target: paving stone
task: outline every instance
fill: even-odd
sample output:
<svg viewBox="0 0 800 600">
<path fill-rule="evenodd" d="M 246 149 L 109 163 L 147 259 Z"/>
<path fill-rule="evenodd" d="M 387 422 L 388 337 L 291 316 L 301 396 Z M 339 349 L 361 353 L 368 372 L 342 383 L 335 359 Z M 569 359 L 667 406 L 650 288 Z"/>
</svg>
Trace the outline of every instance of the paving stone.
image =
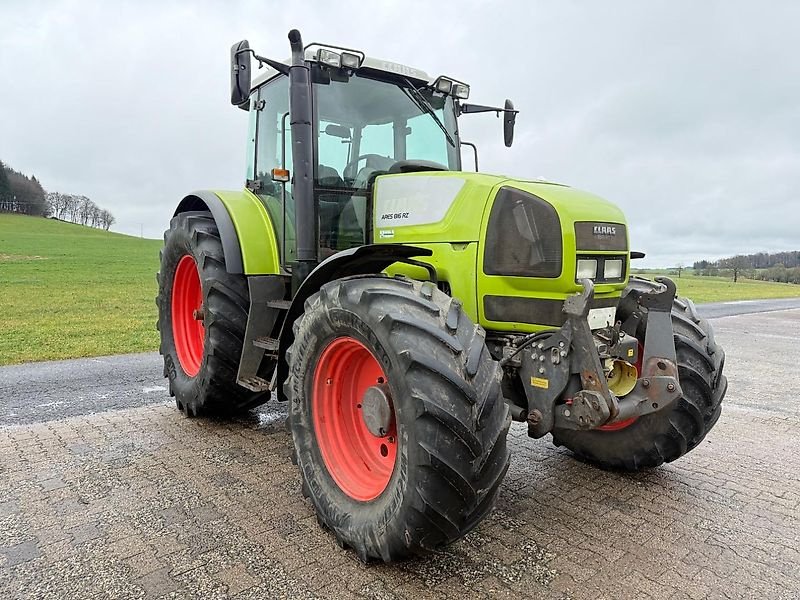
<svg viewBox="0 0 800 600">
<path fill-rule="evenodd" d="M 41 556 L 39 545 L 37 540 L 27 540 L 27 541 L 11 546 L 0 548 L 0 554 L 4 555 L 6 560 L 2 568 L 9 568 L 36 558 Z"/>
<path fill-rule="evenodd" d="M 333 598 L 697 598 L 796 598 L 800 589 L 800 453 L 796 452 L 800 409 L 760 376 L 737 366 L 751 359 L 725 339 L 742 335 L 742 325 L 719 319 L 716 338 L 729 350 L 726 370 L 731 382 L 724 415 L 700 448 L 680 460 L 647 473 L 632 475 L 604 472 L 577 461 L 545 440 L 529 440 L 523 425 L 513 424 L 509 438 L 513 462 L 500 491 L 496 509 L 468 536 L 443 551 L 399 565 L 362 565 L 351 552 L 338 549 L 332 535 L 319 529 L 311 505 L 301 497 L 298 472 L 289 459 L 290 438 L 283 428 L 262 423 L 258 416 L 219 423 L 181 418 L 172 402 L 0 429 L 0 578 L 0 598 L 72 597 Z M 770 341 L 788 335 L 800 339 L 800 311 L 795 319 L 775 324 L 763 316 L 748 334 L 749 352 L 767 356 Z"/>
</svg>

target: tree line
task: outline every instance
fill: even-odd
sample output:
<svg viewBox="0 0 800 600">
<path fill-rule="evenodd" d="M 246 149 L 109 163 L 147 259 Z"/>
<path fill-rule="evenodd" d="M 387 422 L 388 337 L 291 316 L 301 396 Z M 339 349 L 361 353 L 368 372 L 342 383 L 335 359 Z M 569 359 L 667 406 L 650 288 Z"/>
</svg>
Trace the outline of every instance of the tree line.
<svg viewBox="0 0 800 600">
<path fill-rule="evenodd" d="M 7 166 L 0 160 L 0 212 L 18 213 L 35 216 L 50 217 L 83 225 L 100 228 L 107 230 L 116 222 L 111 212 L 98 206 L 88 197 L 81 195 L 66 194 L 58 192 L 46 192 L 34 175 L 29 177 Z"/>
<path fill-rule="evenodd" d="M 773 253 L 762 252 L 745 255 L 738 255 L 713 261 L 705 260 L 696 261 L 693 266 L 696 274 L 708 276 L 719 275 L 731 275 L 736 282 L 740 276 L 761 280 L 800 284 L 800 251 L 785 251 Z"/>
</svg>

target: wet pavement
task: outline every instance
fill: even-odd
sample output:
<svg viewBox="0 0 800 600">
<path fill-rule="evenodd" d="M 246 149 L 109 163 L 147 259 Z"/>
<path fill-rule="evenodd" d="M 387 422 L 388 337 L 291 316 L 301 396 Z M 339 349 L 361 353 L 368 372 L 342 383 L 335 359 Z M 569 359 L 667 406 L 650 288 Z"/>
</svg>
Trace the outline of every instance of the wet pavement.
<svg viewBox="0 0 800 600">
<path fill-rule="evenodd" d="M 800 358 L 800 309 L 717 318 L 712 323 L 727 354 L 726 371 L 730 385 L 722 418 L 700 447 L 679 461 L 637 476 L 603 472 L 575 460 L 547 440 L 528 440 L 523 427 L 515 424 L 511 431 L 512 466 L 502 486 L 496 510 L 467 538 L 440 553 L 399 565 L 362 565 L 352 553 L 337 548 L 332 536 L 319 528 L 311 506 L 301 496 L 281 406 L 269 406 L 237 421 L 217 422 L 183 418 L 167 398 L 158 361 L 141 354 L 150 363 L 138 377 L 119 377 L 121 356 L 48 375 L 45 368 L 33 378 L 15 379 L 21 367 L 0 368 L 0 553 L 0 598 L 146 598 L 150 597 L 323 598 L 796 598 L 800 596 L 800 463 L 797 430 L 800 420 L 800 401 L 785 389 Z M 38 385 L 49 386 L 49 392 L 24 402 Z"/>
<path fill-rule="evenodd" d="M 167 388 L 166 380 L 162 377 L 163 363 L 159 354 L 145 353 L 25 364 L 0 367 L 0 426 L 44 422 L 56 419 L 148 405 L 163 402 Z M 727 302 L 697 305 L 698 311 L 705 318 L 713 319 L 724 316 L 758 313 L 800 308 L 800 298 Z"/>
</svg>

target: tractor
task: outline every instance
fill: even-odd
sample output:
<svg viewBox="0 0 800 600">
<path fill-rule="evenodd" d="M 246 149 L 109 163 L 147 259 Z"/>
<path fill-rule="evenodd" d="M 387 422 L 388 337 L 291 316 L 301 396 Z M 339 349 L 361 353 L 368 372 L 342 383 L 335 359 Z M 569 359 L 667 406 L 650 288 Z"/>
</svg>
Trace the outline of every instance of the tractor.
<svg viewBox="0 0 800 600">
<path fill-rule="evenodd" d="M 164 373 L 179 410 L 187 416 L 225 417 L 273 400 L 288 403 L 288 422 L 304 495 L 313 505 L 320 524 L 362 560 L 396 561 L 451 543 L 473 529 L 492 509 L 511 457 L 506 441 L 511 421 L 523 423 L 532 439 L 546 436 L 581 460 L 605 469 L 639 471 L 675 460 L 696 447 L 716 423 L 727 386 L 723 355 L 710 326 L 667 277 L 651 281 L 631 276 L 631 262 L 644 254 L 630 250 L 625 216 L 613 203 L 564 185 L 479 173 L 477 147 L 461 139 L 458 119 L 473 112 L 501 116 L 505 146 L 512 146 L 517 111 L 508 99 L 502 107 L 470 104 L 468 84 L 448 76 L 431 77 L 419 69 L 370 57 L 355 49 L 317 43 L 304 45 L 297 29 L 288 34 L 292 58 L 282 61 L 255 54 L 245 39 L 231 48 L 231 103 L 249 113 L 246 183 L 242 191 L 197 191 L 181 199 L 163 239 L 157 300 Z M 474 152 L 475 172 L 462 170 L 462 145 Z"/>
</svg>

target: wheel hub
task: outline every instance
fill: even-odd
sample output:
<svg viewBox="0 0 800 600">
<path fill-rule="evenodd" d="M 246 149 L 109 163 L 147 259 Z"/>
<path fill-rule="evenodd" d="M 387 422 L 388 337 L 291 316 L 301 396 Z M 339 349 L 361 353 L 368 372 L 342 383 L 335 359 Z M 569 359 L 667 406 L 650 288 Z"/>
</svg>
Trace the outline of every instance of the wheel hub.
<svg viewBox="0 0 800 600">
<path fill-rule="evenodd" d="M 186 254 L 179 260 L 174 274 L 172 291 L 171 308 L 172 331 L 176 354 L 181 367 L 188 377 L 194 377 L 199 373 L 203 358 L 204 350 L 205 329 L 203 320 L 204 316 L 202 288 L 197 264 L 193 256 Z"/>
<path fill-rule="evenodd" d="M 349 336 L 341 336 L 331 341 L 320 354 L 315 367 L 311 404 L 316 439 L 322 459 L 331 477 L 343 493 L 357 501 L 366 502 L 377 498 L 386 488 L 393 474 L 398 450 L 397 426 L 386 374 L 377 359 L 361 341 Z"/>
<path fill-rule="evenodd" d="M 361 401 L 362 407 L 362 417 L 366 426 L 370 433 L 376 437 L 382 438 L 387 436 L 392 423 L 393 411 L 389 390 L 387 385 L 384 383 L 371 386 L 365 391 Z"/>
</svg>

